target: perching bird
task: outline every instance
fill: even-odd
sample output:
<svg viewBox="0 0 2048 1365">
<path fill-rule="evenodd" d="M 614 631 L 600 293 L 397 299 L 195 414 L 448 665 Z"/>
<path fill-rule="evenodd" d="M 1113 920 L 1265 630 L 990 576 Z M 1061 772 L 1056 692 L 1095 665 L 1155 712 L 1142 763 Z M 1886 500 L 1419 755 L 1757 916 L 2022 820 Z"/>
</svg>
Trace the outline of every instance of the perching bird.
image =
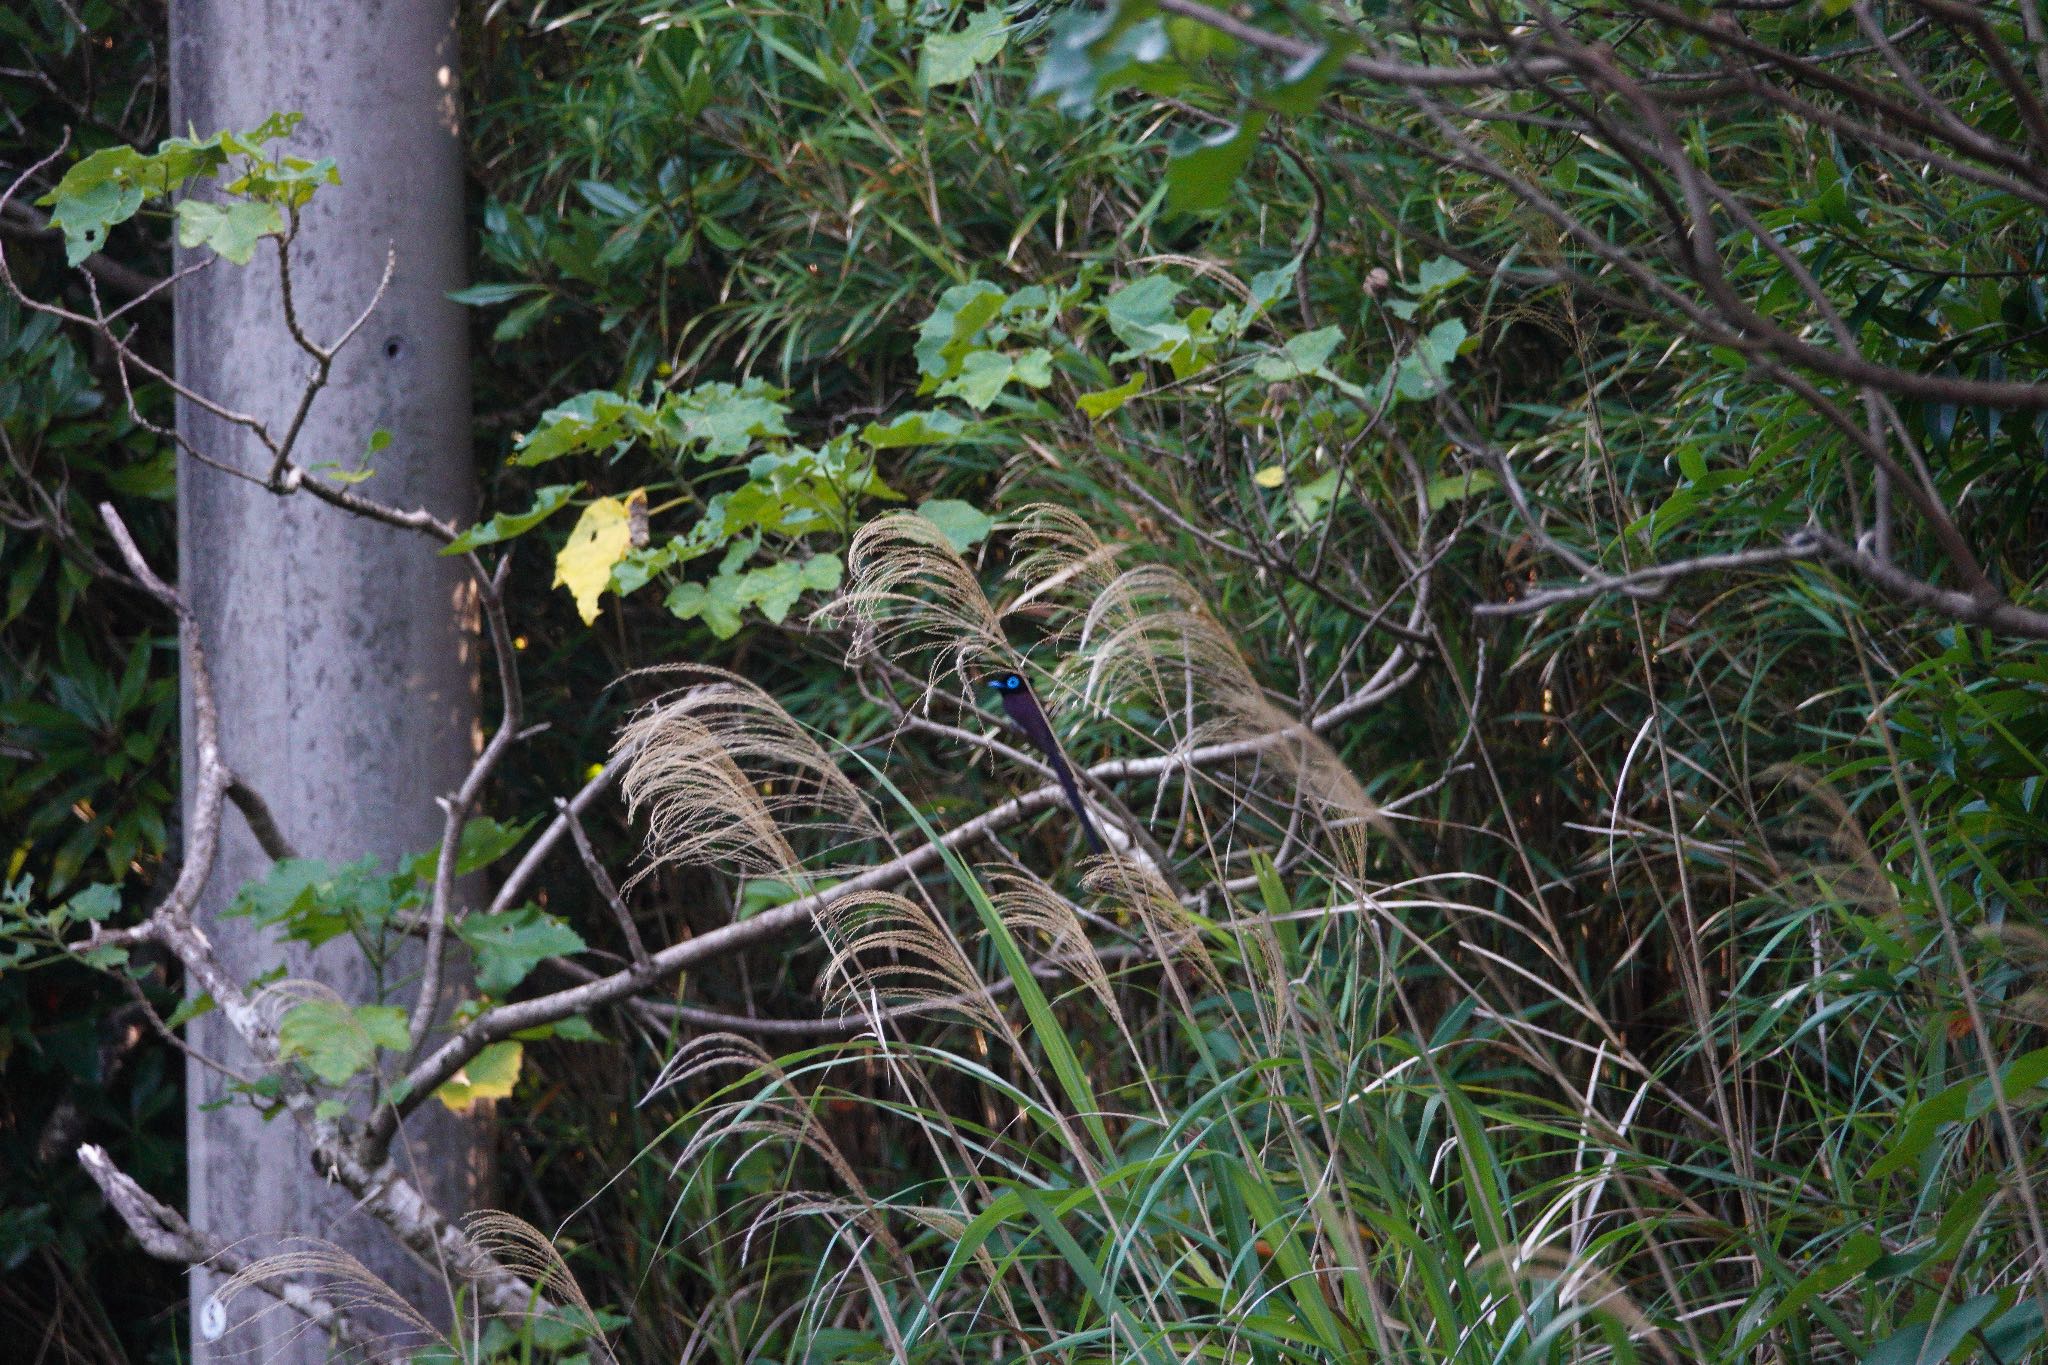
<svg viewBox="0 0 2048 1365">
<path fill-rule="evenodd" d="M 1088 845 L 1096 854 L 1104 852 L 1105 846 L 1083 802 L 1078 788 L 1046 716 L 1024 679 L 1016 672 L 1007 672 L 990 679 L 986 685 L 1000 696 L 1005 712 L 1047 760 L 1079 820 Z"/>
</svg>

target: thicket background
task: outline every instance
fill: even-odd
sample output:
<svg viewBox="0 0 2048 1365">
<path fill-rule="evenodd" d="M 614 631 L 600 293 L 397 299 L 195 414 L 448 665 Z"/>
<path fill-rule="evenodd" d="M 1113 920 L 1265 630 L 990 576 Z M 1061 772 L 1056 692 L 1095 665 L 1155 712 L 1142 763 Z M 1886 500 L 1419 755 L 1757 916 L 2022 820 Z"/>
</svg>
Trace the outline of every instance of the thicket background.
<svg viewBox="0 0 2048 1365">
<path fill-rule="evenodd" d="M 552 723 L 504 770 L 491 804 L 506 816 L 547 811 L 680 660 L 742 673 L 821 735 L 887 749 L 892 779 L 940 825 L 986 810 L 1029 779 L 915 723 L 916 674 L 846 666 L 846 626 L 815 619 L 865 518 L 932 503 L 993 590 L 1012 543 L 991 521 L 1051 501 L 1193 585 L 1278 704 L 1315 716 L 1403 648 L 1402 685 L 1324 734 L 1375 802 L 1407 802 L 1355 871 L 1389 892 L 1402 932 L 1365 935 L 1342 917 L 1285 944 L 1294 977 L 1325 993 L 1273 1093 L 1231 1101 L 1237 1150 L 1300 1215 L 1314 1270 L 1263 1270 L 1283 1240 L 1240 1193 L 1099 1210 L 1101 1241 L 1161 1258 L 1160 1324 L 1248 1314 L 1242 1358 L 1591 1359 L 2020 1359 L 2037 1347 L 2044 1256 L 2012 1174 L 2043 1167 L 2037 1061 L 2048 840 L 2048 663 L 2041 642 L 1912 609 L 1816 558 L 1676 578 L 1659 595 L 1587 594 L 1524 616 L 1476 611 L 1575 576 L 1558 541 L 1617 575 L 1661 559 L 1769 548 L 1810 522 L 1860 527 L 1871 470 L 1804 397 L 1606 267 L 1456 145 L 1465 137 L 1690 299 L 1698 281 L 1672 256 L 1658 183 L 1624 140 L 1493 93 L 1434 109 L 1339 75 L 1325 96 L 1289 91 L 1283 62 L 1184 24 L 1129 87 L 1088 98 L 1107 61 L 1060 48 L 1057 5 L 497 5 L 465 15 L 463 90 L 472 169 L 480 517 L 580 481 L 574 502 L 646 488 L 653 555 L 612 580 L 594 624 L 552 580 L 568 513 L 529 531 L 511 571 L 529 712 Z M 93 341 L 1 303 L 0 814 L 8 883 L 51 903 L 101 882 L 143 907 L 177 861 L 175 643 L 148 604 L 96 575 L 109 553 L 89 508 L 111 497 L 157 562 L 169 562 L 172 453 L 131 424 Z M 619 1358 L 860 1359 L 889 1338 L 821 1266 L 850 1253 L 822 1218 L 739 1239 L 761 1195 L 836 1174 L 735 1147 L 682 1181 L 669 1166 L 696 1123 L 679 1101 L 636 1107 L 689 1028 L 617 1011 L 595 1021 L 615 1044 L 537 1043 L 498 1118 L 503 1206 L 554 1234 L 590 1300 L 620 1314 Z M 177 1359 L 181 1277 L 134 1250 L 69 1156 L 88 1137 L 169 1203 L 179 1197 L 179 1068 L 119 985 L 71 964 L 0 974 L 0 1330 L 71 1360 Z M 1688 148 L 1790 245 L 1872 358 L 1912 374 L 2040 384 L 2048 350 L 2039 206 L 1740 92 L 1681 116 Z M 1568 18 L 1647 80 L 1724 60 L 1693 14 L 2018 145 L 2020 189 L 2042 183 L 2024 96 L 1938 5 L 1588 8 Z M 41 0 L 0 13 L 9 177 L 71 131 L 81 150 L 166 136 L 159 8 Z M 2040 409 L 1903 396 L 1897 418 L 1981 565 L 2013 602 L 2040 604 L 2048 467 Z M 1281 1011 L 1246 958 L 1187 996 L 1156 966 L 1117 977 L 1138 1048 L 1112 1057 L 1103 1009 L 1078 992 L 1059 1008 L 1106 1090 L 1182 1114 Z M 872 1194 L 910 1199 L 942 1170 L 884 1067 L 847 1044 L 811 1105 Z M 1267 912 L 1330 901 L 1353 875 L 1287 813 L 1212 791 L 1244 828 L 1174 852 Z M 555 405 L 586 393 L 689 394 L 733 436 L 508 459 Z M 769 946 L 683 984 L 687 1004 L 736 1016 L 816 1017 L 824 945 Z M 837 449 L 833 516 L 705 535 L 710 499 L 769 480 L 749 459 Z M 740 882 L 715 870 L 660 868 L 632 896 L 644 938 L 667 943 L 745 914 Z M 1774 322 L 1826 339 L 1793 271 L 1728 214 L 1712 220 L 1736 292 Z M 1426 6 L 1351 18 L 1422 60 L 1552 14 Z M 1044 1243 L 1013 1252 L 1046 1320 L 1078 1332 L 1111 1308 L 1074 1262 Z M 75 295 L 59 244 L 10 216 L 9 260 L 31 294 Z M 1144 743 L 1170 719 L 1125 706 L 1068 730 L 1079 764 Z M 1350 1087 L 1377 1098 L 1312 1142 L 1263 1108 Z M 169 268 L 160 224 L 119 238 L 98 279 L 115 292 Z M 564 880 L 546 905 L 600 950 L 624 951 L 600 901 Z M 1008 840 L 1012 857 L 1044 872 L 1080 855 L 1057 815 Z M 1974 1000 L 2005 1072 L 2023 1151 L 1989 1117 Z M 608 865 L 632 867 L 642 839 L 612 802 L 586 820 Z M 2039 40 L 2020 7 L 1983 6 L 2031 86 Z M 1166 161 L 1265 106 L 1252 137 L 1214 140 L 1215 168 L 1168 178 Z M 930 1106 L 979 1134 L 975 1085 L 941 1066 Z M 967 1326 L 947 1348 L 1009 1359 L 1029 1334 Z M 901 1023 L 943 1055 L 972 1052 L 967 1024 Z M 1904 518 L 1899 557 L 1935 581 L 1937 549 Z M 1626 1131 L 1582 1125 L 1575 1096 L 1597 1090 Z M 946 1233 L 926 1227 L 904 1263 L 944 1264 Z M 955 322 L 991 291 L 1005 336 Z M 1272 10 L 1269 31 L 1310 35 L 1328 17 Z M 1165 831 L 1184 819 L 1145 791 L 1130 806 Z M 142 314 L 142 347 L 167 350 L 168 310 Z M 1486 452 L 1508 452 L 1529 499 L 1504 486 Z M 1080 1358 L 1130 1349 L 1116 1336 L 1065 1343 Z M 1162 1248 L 1186 1233 L 1208 1274 Z M 139 983 L 168 1014 L 176 983 Z"/>
</svg>

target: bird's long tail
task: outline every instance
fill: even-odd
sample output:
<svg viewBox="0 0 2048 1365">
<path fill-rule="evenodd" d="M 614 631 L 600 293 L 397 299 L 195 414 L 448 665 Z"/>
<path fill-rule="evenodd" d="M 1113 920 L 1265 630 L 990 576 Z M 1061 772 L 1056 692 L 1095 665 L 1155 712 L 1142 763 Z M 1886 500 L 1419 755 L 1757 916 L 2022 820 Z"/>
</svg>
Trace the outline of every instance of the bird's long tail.
<svg viewBox="0 0 2048 1365">
<path fill-rule="evenodd" d="M 1046 755 L 1069 803 L 1076 815 L 1092 852 L 1100 854 L 1106 851 L 1106 846 L 1089 813 L 1067 763 L 1055 744 Z"/>
</svg>

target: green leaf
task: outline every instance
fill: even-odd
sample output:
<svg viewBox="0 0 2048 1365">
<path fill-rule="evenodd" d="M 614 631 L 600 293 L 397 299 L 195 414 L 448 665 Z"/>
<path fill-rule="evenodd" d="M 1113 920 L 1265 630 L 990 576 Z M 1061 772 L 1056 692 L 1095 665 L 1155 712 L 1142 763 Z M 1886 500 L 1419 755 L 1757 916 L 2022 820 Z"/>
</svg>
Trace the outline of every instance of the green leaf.
<svg viewBox="0 0 2048 1365">
<path fill-rule="evenodd" d="M 1254 98 L 1261 106 L 1279 113 L 1298 116 L 1313 113 L 1331 81 L 1341 68 L 1344 60 L 1355 45 L 1350 39 L 1341 37 L 1320 45 L 1291 62 L 1277 83 L 1259 92 Z"/>
<path fill-rule="evenodd" d="M 471 915 L 457 925 L 457 934 L 473 953 L 480 990 L 501 997 L 519 984 L 541 962 L 552 957 L 567 957 L 583 951 L 586 945 L 577 933 L 564 922 L 529 904 L 513 910 L 493 915 Z"/>
<path fill-rule="evenodd" d="M 176 205 L 178 244 L 187 248 L 206 246 L 231 263 L 245 266 L 252 258 L 258 241 L 264 236 L 281 236 L 284 229 L 282 214 L 275 204 L 244 200 L 223 205 L 187 198 Z"/>
<path fill-rule="evenodd" d="M 1180 140 L 1168 159 L 1166 173 L 1168 190 L 1164 206 L 1169 214 L 1200 212 L 1222 207 L 1229 202 L 1233 187 L 1257 144 L 1268 117 L 1261 111 L 1252 111 L 1240 123 L 1211 134 Z"/>
<path fill-rule="evenodd" d="M 1419 399 L 1434 396 L 1448 386 L 1447 370 L 1468 337 L 1463 321 L 1453 318 L 1436 324 L 1399 363 L 1395 376 L 1395 390 L 1402 398 Z"/>
<path fill-rule="evenodd" d="M 532 284 L 502 283 L 484 283 L 449 292 L 445 296 L 452 301 L 472 307 L 490 306 L 505 303 L 532 293 L 541 292 L 544 286 Z"/>
<path fill-rule="evenodd" d="M 781 401 L 788 393 L 757 379 L 738 386 L 722 382 L 707 383 L 671 400 L 662 411 L 662 425 L 682 451 L 698 445 L 697 458 L 707 460 L 740 455 L 749 450 L 758 439 L 791 435 L 784 419 L 790 409 Z"/>
<path fill-rule="evenodd" d="M 611 218 L 633 217 L 645 212 L 646 206 L 629 194 L 607 183 L 593 180 L 577 181 L 575 187 L 589 205 L 599 213 Z"/>
<path fill-rule="evenodd" d="M 1007 24 L 1001 5 L 991 5 L 971 17 L 965 27 L 957 33 L 936 33 L 927 38 L 922 49 L 919 72 L 921 81 L 928 89 L 957 83 L 968 79 L 978 67 L 992 60 L 1001 53 L 1007 42 Z"/>
<path fill-rule="evenodd" d="M 96 883 L 81 890 L 68 899 L 63 907 L 66 915 L 75 920 L 97 922 L 103 922 L 120 908 L 120 896 L 117 887 Z"/>
<path fill-rule="evenodd" d="M 936 411 L 913 411 L 899 416 L 886 425 L 871 423 L 861 433 L 861 439 L 877 450 L 925 444 L 937 444 L 951 441 L 967 429 L 967 424 L 953 414 Z"/>
<path fill-rule="evenodd" d="M 494 514 L 488 521 L 469 527 L 439 553 L 444 555 L 465 554 L 481 546 L 503 542 L 531 530 L 566 505 L 584 486 L 580 483 L 542 487 L 537 491 L 533 505 L 523 512 Z"/>
<path fill-rule="evenodd" d="M 923 502 L 917 509 L 917 514 L 937 527 L 955 552 L 963 553 L 988 536 L 995 524 L 993 519 L 964 501 L 941 499 Z"/>
<path fill-rule="evenodd" d="M 337 869 L 319 860 L 293 859 L 277 861 L 262 880 L 242 886 L 225 914 L 231 917 L 248 916 L 260 928 L 282 927 L 287 938 L 316 946 L 357 928 L 384 923 L 395 909 L 388 875 L 380 871 L 376 859 L 367 857 Z"/>
<path fill-rule="evenodd" d="M 938 387 L 938 395 L 959 397 L 978 412 L 986 409 L 1012 379 L 1036 387 L 1043 387 L 1051 382 L 1051 353 L 1043 348 L 1035 348 L 1015 356 L 992 350 L 975 350 L 964 357 L 956 374 Z"/>
<path fill-rule="evenodd" d="M 802 574 L 803 585 L 808 589 L 825 592 L 836 591 L 843 579 L 843 565 L 838 555 L 822 553 L 813 556 L 804 562 Z"/>
<path fill-rule="evenodd" d="M 281 1058 L 301 1058 L 316 1077 L 329 1085 L 340 1085 L 371 1065 L 377 1046 L 399 1052 L 410 1046 L 404 1012 L 396 1007 L 368 1005 L 351 1009 L 340 1001 L 317 999 L 300 1003 L 285 1014 L 278 1027 L 278 1048 Z"/>
<path fill-rule="evenodd" d="M 552 295 L 545 294 L 528 300 L 506 314 L 492 331 L 493 343 L 502 343 L 516 340 L 523 336 L 548 313 L 553 304 Z"/>
<path fill-rule="evenodd" d="M 572 1016 L 566 1019 L 521 1030 L 512 1035 L 521 1042 L 543 1041 L 552 1038 L 575 1042 L 601 1042 L 606 1041 L 584 1016 Z"/>
<path fill-rule="evenodd" d="M 914 351 L 920 373 L 927 377 L 926 391 L 958 371 L 962 357 L 981 330 L 999 314 L 1006 297 L 1002 289 L 985 282 L 976 281 L 951 287 L 942 294 L 935 310 L 921 325 Z"/>
<path fill-rule="evenodd" d="M 1142 278 L 1116 291 L 1106 300 L 1105 315 L 1113 333 L 1128 349 L 1113 360 L 1166 353 L 1189 340 L 1191 334 L 1175 313 L 1174 304 L 1183 287 L 1164 274 L 1154 274 Z"/>
<path fill-rule="evenodd" d="M 741 597 L 756 606 L 769 621 L 780 625 L 804 590 L 802 568 L 794 562 L 785 560 L 768 566 L 751 570 L 744 575 L 739 588 Z"/>
<path fill-rule="evenodd" d="M 1279 354 L 1263 356 L 1253 363 L 1253 372 L 1256 377 L 1269 383 L 1286 381 L 1309 375 L 1326 375 L 1326 363 L 1343 337 L 1341 327 L 1329 326 L 1291 337 L 1283 345 Z"/>
<path fill-rule="evenodd" d="M 1425 489 L 1427 506 L 1433 511 L 1479 493 L 1490 491 L 1499 486 L 1496 478 L 1490 471 L 1476 470 L 1468 473 L 1447 475 L 1429 481 Z"/>
<path fill-rule="evenodd" d="M 1862 1365 L 1935 1365 L 1946 1360 L 1990 1314 L 1999 1305 L 1999 1295 L 1984 1293 L 1949 1308 L 1936 1323 L 1923 1322 L 1908 1326 L 1875 1345 L 1862 1356 Z"/>
<path fill-rule="evenodd" d="M 519 441 L 511 462 L 531 466 L 570 454 L 609 448 L 649 432 L 655 415 L 646 406 L 604 390 L 583 393 L 544 413 L 539 423 Z"/>
<path fill-rule="evenodd" d="M 192 1020 L 210 1012 L 217 1006 L 214 998 L 208 991 L 184 997 L 165 1023 L 167 1028 L 173 1030 Z"/>
<path fill-rule="evenodd" d="M 1143 389 L 1145 376 L 1140 372 L 1134 374 L 1124 383 L 1113 388 L 1080 395 L 1076 400 L 1077 405 L 1090 419 L 1099 420 L 1116 411 Z"/>
<path fill-rule="evenodd" d="M 515 1040 L 506 1040 L 487 1045 L 449 1080 L 435 1090 L 435 1095 L 450 1111 L 465 1112 L 480 1100 L 509 1098 L 515 1088 L 523 1060 L 523 1045 Z"/>
<path fill-rule="evenodd" d="M 743 624 L 742 615 L 746 603 L 737 576 L 722 573 L 710 580 L 708 584 L 690 581 L 679 584 L 666 596 L 665 607 L 680 620 L 701 619 L 717 638 L 728 639 L 737 633 Z"/>
<path fill-rule="evenodd" d="M 1468 277 L 1471 271 L 1463 264 L 1449 258 L 1440 256 L 1427 261 L 1420 267 L 1416 284 L 1402 286 L 1410 293 L 1422 298 L 1430 298 Z"/>
<path fill-rule="evenodd" d="M 1188 81 L 1184 67 L 1174 60 L 1166 26 L 1148 5 L 1127 3 L 1097 9 L 1091 6 L 1072 6 L 1055 21 L 1043 60 L 1029 93 L 1032 98 L 1051 96 L 1062 113 L 1085 116 L 1105 93 L 1140 82 L 1153 94 L 1172 94 Z"/>
<path fill-rule="evenodd" d="M 465 822 L 459 837 L 454 871 L 459 876 L 468 875 L 492 864 L 515 848 L 532 828 L 536 820 L 508 824 L 486 816 L 477 816 Z M 441 848 L 437 845 L 410 858 L 405 865 L 406 874 L 423 885 L 434 877 Z"/>
<path fill-rule="evenodd" d="M 67 264 L 75 266 L 103 247 L 108 229 L 133 217 L 139 211 L 144 199 L 143 191 L 137 187 L 110 180 L 82 192 L 59 198 L 51 215 L 51 225 L 61 230 L 65 236 Z"/>
<path fill-rule="evenodd" d="M 1287 294 L 1292 287 L 1301 264 L 1300 258 L 1295 258 L 1283 266 L 1255 274 L 1250 282 L 1251 297 L 1238 324 L 1240 331 L 1256 317 L 1266 311 Z"/>
</svg>

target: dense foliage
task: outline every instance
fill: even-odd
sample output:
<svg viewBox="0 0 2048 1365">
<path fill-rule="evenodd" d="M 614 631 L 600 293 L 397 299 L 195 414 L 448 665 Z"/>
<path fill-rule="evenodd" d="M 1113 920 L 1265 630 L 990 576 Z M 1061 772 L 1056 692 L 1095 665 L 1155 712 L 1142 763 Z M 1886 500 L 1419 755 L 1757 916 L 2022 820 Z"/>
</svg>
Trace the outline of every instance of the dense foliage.
<svg viewBox="0 0 2048 1365">
<path fill-rule="evenodd" d="M 772 814 L 854 866 L 994 808 L 1038 782 L 974 684 L 994 667 L 1024 671 L 1083 769 L 1130 856 L 1088 864 L 1059 809 L 926 869 L 901 902 L 860 901 L 595 1024 L 618 1045 L 532 1036 L 468 1075 L 502 1089 L 506 1204 L 553 1233 L 625 1359 L 1327 1359 L 2018 1360 L 2040 1347 L 2048 1252 L 2030 1174 L 2041 1171 L 2048 710 L 2041 650 L 2048 152 L 2038 21 L 2018 7 L 1923 4 L 1673 7 L 747 4 L 479 7 L 466 34 L 476 201 L 479 424 L 491 513 L 463 543 L 508 553 L 529 711 L 554 723 L 504 769 L 477 859 L 505 854 L 635 709 L 675 685 L 660 665 L 718 665 L 759 686 L 740 709 L 779 746 L 726 801 L 799 791 Z M 134 426 L 90 337 L 8 313 L 0 419 L 8 439 L 3 801 L 22 916 L 106 883 L 140 906 L 166 846 L 174 661 L 135 600 L 93 580 L 89 500 L 164 498 L 169 458 Z M 69 1074 L 93 1130 L 158 1193 L 177 1194 L 160 1127 L 170 1058 L 147 1044 L 113 1076 L 84 1043 L 129 997 L 72 965 L 0 977 L 7 1078 Z M 669 944 L 774 910 L 822 884 L 720 826 L 698 794 L 629 893 L 640 937 Z M 536 910 L 471 923 L 486 998 L 536 991 L 578 949 L 631 953 L 601 889 L 563 876 Z M 91 1308 L 112 1243 L 83 1186 L 23 1181 L 0 1230 L 18 1304 L 54 1274 Z M 81 38 L 52 17 L 27 35 L 49 83 L 11 90 L 18 161 L 76 122 L 82 147 L 156 144 L 143 103 L 68 108 L 150 80 L 71 84 Z M 386 926 L 417 903 L 426 871 L 285 867 L 249 900 L 258 921 L 301 934 Z M 375 1057 L 376 1029 L 347 1057 L 304 1015 L 300 1062 L 338 1086 Z M 628 867 L 643 837 L 615 802 L 586 817 L 602 862 Z M 9 256 L 31 294 L 78 289 L 48 240 Z M 53 1109 L 15 1108 L 0 1131 L 22 1173 Z M 883 1045 L 851 1023 L 760 1025 L 893 1006 Z M 66 1326 L 78 1359 L 125 1349 Z M 142 232 L 117 257 L 162 270 Z"/>
</svg>

